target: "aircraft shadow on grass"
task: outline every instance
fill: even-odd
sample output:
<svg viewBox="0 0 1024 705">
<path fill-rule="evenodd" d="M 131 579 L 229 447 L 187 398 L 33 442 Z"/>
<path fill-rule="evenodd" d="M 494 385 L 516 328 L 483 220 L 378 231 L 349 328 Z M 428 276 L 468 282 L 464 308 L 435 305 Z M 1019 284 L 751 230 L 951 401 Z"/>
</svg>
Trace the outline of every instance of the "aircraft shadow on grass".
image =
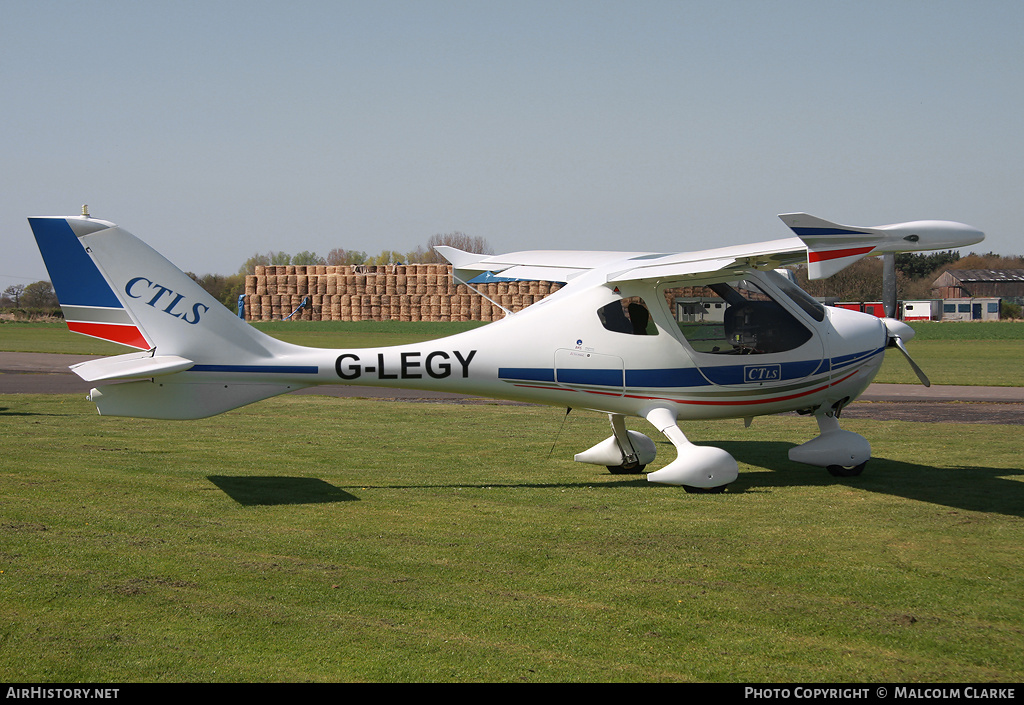
<svg viewBox="0 0 1024 705">
<path fill-rule="evenodd" d="M 712 441 L 742 462 L 771 472 L 741 472 L 737 481 L 729 486 L 727 494 L 766 490 L 771 488 L 838 485 L 964 510 L 1024 517 L 1024 483 L 1009 478 L 1024 471 L 978 466 L 937 467 L 880 458 L 873 458 L 861 476 L 846 478 L 833 477 L 823 470 L 790 461 L 786 455 L 792 443 L 777 441 Z M 256 476 L 207 476 L 211 482 L 240 504 L 247 506 L 327 503 L 360 501 L 355 495 L 319 479 L 281 476 L 258 477 Z M 604 482 L 554 483 L 483 483 L 480 487 L 539 488 L 648 486 L 642 474 Z M 470 487 L 475 485 L 455 482 L 451 487 Z M 442 487 L 435 483 L 425 483 L 420 487 Z M 694 496 L 680 496 L 681 501 L 692 500 Z"/>
<path fill-rule="evenodd" d="M 8 407 L 0 407 L 0 417 L 29 416 L 58 416 L 58 414 L 46 414 L 35 412 L 13 410 Z"/>
<path fill-rule="evenodd" d="M 237 502 L 245 506 L 331 503 L 336 502 L 358 501 L 358 498 L 322 480 L 311 478 L 280 476 L 230 476 L 216 475 L 207 477 L 208 480 Z"/>
<path fill-rule="evenodd" d="M 772 471 L 771 473 L 741 472 L 737 481 L 729 487 L 729 492 L 741 492 L 773 487 L 843 485 L 873 492 L 965 510 L 1024 517 L 1024 484 L 1009 477 L 1024 474 L 1024 470 L 978 466 L 954 466 L 939 467 L 873 457 L 861 476 L 846 478 L 834 477 L 820 469 L 788 461 L 787 452 L 794 444 L 778 441 L 712 441 L 711 443 L 728 451 L 741 462 Z"/>
</svg>

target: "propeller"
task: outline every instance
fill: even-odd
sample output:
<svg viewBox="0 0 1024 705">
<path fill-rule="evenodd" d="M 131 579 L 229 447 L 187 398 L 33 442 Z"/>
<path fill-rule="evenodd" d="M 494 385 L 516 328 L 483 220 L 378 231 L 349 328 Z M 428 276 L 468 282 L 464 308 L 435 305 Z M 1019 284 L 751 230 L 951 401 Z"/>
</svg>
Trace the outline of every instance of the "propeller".
<svg viewBox="0 0 1024 705">
<path fill-rule="evenodd" d="M 910 355 L 905 345 L 905 341 L 912 339 L 915 334 L 913 328 L 895 318 L 897 311 L 898 301 L 894 253 L 886 253 L 883 258 L 883 304 L 886 318 L 882 319 L 887 331 L 888 337 L 887 347 L 895 347 L 902 353 L 921 382 L 926 388 L 931 386 L 930 381 L 923 371 L 915 362 Z"/>
<path fill-rule="evenodd" d="M 915 333 L 912 327 L 894 318 L 882 318 L 882 321 L 887 331 L 888 339 L 887 347 L 895 347 L 902 353 L 921 382 L 926 388 L 931 386 L 930 381 L 923 371 L 915 362 L 910 355 L 905 345 L 905 341 L 912 339 Z"/>
</svg>

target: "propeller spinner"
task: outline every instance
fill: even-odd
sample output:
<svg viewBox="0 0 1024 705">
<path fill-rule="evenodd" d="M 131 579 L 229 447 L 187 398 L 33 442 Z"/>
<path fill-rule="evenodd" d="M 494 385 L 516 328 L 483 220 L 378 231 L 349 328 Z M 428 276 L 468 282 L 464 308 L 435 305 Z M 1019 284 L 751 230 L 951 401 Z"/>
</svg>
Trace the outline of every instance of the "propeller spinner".
<svg viewBox="0 0 1024 705">
<path fill-rule="evenodd" d="M 888 339 L 887 347 L 895 347 L 902 353 L 921 382 L 926 388 L 931 386 L 930 381 L 924 372 L 914 361 L 908 351 L 905 345 L 905 341 L 912 339 L 915 333 L 912 327 L 894 318 L 884 318 L 882 320 L 887 331 Z"/>
</svg>

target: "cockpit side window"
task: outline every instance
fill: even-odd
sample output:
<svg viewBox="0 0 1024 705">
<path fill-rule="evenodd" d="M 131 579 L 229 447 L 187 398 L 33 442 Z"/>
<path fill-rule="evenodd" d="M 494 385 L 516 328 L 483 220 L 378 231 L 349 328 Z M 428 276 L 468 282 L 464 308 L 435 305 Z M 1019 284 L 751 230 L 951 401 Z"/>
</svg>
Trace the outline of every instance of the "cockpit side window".
<svg viewBox="0 0 1024 705">
<path fill-rule="evenodd" d="M 664 290 L 666 302 L 674 313 L 681 333 L 696 352 L 716 354 L 745 355 L 777 353 L 798 348 L 812 338 L 812 332 L 793 315 L 752 281 L 741 281 L 730 283 L 719 283 L 704 287 L 692 287 Z"/>
<path fill-rule="evenodd" d="M 653 321 L 649 310 L 643 300 L 638 297 L 632 297 L 612 302 L 600 308 L 597 313 L 602 324 L 607 330 L 632 335 L 657 335 L 657 328 Z"/>
</svg>

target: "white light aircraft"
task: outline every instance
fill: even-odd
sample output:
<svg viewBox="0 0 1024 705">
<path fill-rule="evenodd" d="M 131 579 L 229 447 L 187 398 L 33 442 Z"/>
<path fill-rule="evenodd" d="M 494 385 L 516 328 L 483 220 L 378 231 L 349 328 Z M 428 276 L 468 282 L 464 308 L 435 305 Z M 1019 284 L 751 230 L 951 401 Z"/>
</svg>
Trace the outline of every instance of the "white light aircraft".
<svg viewBox="0 0 1024 705">
<path fill-rule="evenodd" d="M 687 253 L 527 251 L 495 256 L 475 255 L 444 246 L 436 249 L 453 264 L 455 280 L 471 283 L 477 276 L 565 282 L 558 292 L 499 321 L 451 337 L 401 346 L 331 350 L 291 345 L 261 333 L 230 312 L 157 252 L 114 223 L 84 216 L 29 218 L 70 330 L 136 348 L 138 352 L 93 360 L 71 367 L 85 381 L 110 383 L 92 389 L 89 397 L 102 415 L 173 419 L 199 419 L 297 389 L 317 385 L 351 384 L 445 391 L 603 412 L 609 416 L 612 436 L 574 457 L 577 461 L 606 466 L 613 473 L 639 472 L 655 459 L 655 444 L 648 436 L 625 428 L 625 417 L 645 418 L 674 444 L 678 457 L 646 477 L 653 482 L 685 486 L 689 491 L 718 492 L 738 477 L 738 464 L 724 449 L 691 444 L 678 426 L 679 420 L 741 418 L 795 411 L 814 416 L 820 435 L 789 451 L 790 460 L 826 468 L 835 475 L 859 475 L 871 453 L 867 439 L 839 427 L 840 411 L 866 389 L 878 370 L 886 347 L 897 347 L 910 360 L 904 344 L 914 331 L 899 321 L 821 305 L 775 269 L 806 261 L 811 279 L 825 278 L 867 255 L 957 248 L 982 241 L 983 232 L 963 224 L 944 221 L 919 221 L 874 227 L 849 227 L 799 213 L 779 216 L 796 237 Z M 924 384 L 928 378 L 910 361 Z"/>
</svg>

